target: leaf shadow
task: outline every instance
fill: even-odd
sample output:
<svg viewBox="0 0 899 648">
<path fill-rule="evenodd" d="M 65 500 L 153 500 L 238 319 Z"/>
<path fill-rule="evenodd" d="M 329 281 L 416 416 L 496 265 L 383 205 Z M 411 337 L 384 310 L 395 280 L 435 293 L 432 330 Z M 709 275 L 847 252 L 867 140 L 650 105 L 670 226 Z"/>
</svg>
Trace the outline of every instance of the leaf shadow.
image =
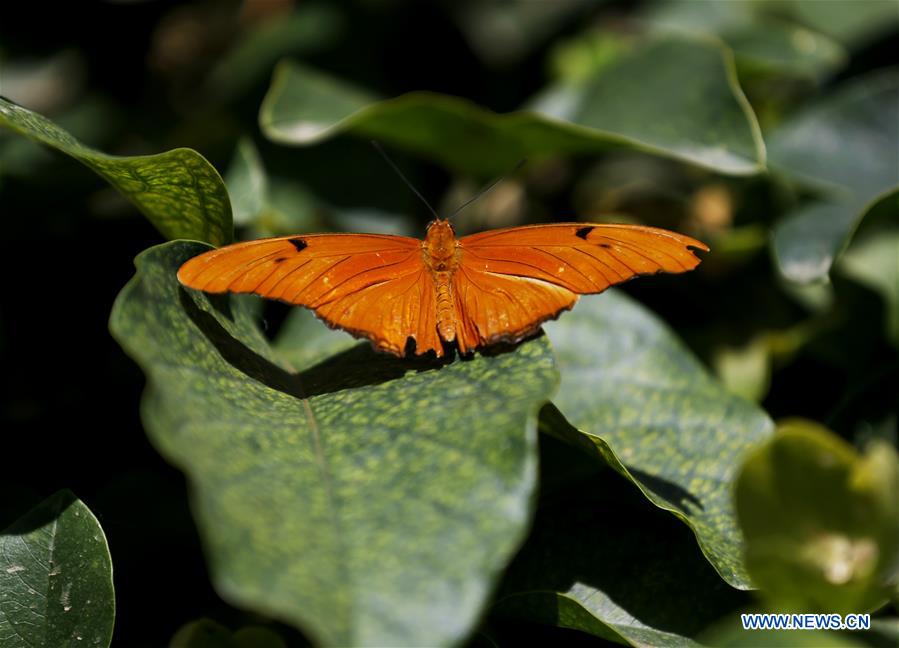
<svg viewBox="0 0 899 648">
<path fill-rule="evenodd" d="M 633 477 L 648 487 L 652 491 L 666 500 L 673 503 L 684 512 L 704 511 L 705 507 L 700 499 L 681 486 L 673 482 L 625 464 L 628 471 Z"/>
<path fill-rule="evenodd" d="M 256 352 L 230 333 L 212 313 L 201 308 L 187 290 L 179 286 L 179 299 L 184 312 L 216 349 L 225 361 L 252 379 L 278 391 L 300 399 L 352 389 L 373 386 L 401 378 L 409 371 L 421 372 L 437 370 L 453 362 L 452 354 L 439 359 L 434 356 L 416 356 L 402 358 L 377 352 L 367 343 L 361 343 L 325 359 L 313 366 L 298 372 L 292 372 Z M 224 318 L 234 321 L 230 300 L 211 296 L 210 303 Z"/>
<path fill-rule="evenodd" d="M 540 416 L 541 430 L 585 452 L 591 456 L 597 457 L 603 462 L 613 466 L 616 461 L 620 461 L 619 457 L 607 457 L 603 448 L 588 435 L 583 433 L 573 426 L 556 406 L 551 401 L 542 408 Z M 672 503 L 685 512 L 692 513 L 698 510 L 704 512 L 705 508 L 701 499 L 680 485 L 656 475 L 651 474 L 627 464 L 621 462 L 631 477 L 656 495 Z M 608 447 L 614 454 L 614 449 L 600 439 L 602 447 Z"/>
<path fill-rule="evenodd" d="M 77 498 L 71 491 L 64 489 L 55 493 L 23 513 L 22 511 L 16 511 L 19 516 L 8 520 L 0 517 L 0 535 L 25 535 L 35 530 L 43 527 L 58 519 L 66 510 L 70 506 L 76 502 Z"/>
<path fill-rule="evenodd" d="M 561 608 L 555 593 L 574 592 L 588 609 L 593 606 L 603 611 L 609 621 L 619 614 L 614 608 L 618 606 L 639 622 L 660 631 L 693 636 L 709 624 L 748 599 L 746 594 L 728 586 L 703 556 L 690 529 L 648 502 L 620 475 L 610 470 L 595 472 L 577 470 L 566 482 L 540 492 L 532 533 L 508 569 L 491 613 L 557 624 L 564 618 L 570 619 L 570 612 Z M 582 452 L 565 441 L 549 435 L 540 435 L 541 480 L 584 462 Z"/>
</svg>

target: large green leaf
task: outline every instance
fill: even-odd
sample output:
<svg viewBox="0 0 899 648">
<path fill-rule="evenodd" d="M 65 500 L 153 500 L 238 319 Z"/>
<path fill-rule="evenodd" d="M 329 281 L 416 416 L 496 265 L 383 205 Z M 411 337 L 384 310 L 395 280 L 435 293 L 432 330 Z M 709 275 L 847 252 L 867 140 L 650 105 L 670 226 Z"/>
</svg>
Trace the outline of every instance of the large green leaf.
<svg viewBox="0 0 899 648">
<path fill-rule="evenodd" d="M 553 390 L 557 377 L 548 343 L 542 337 L 497 355 L 447 363 L 400 359 L 375 353 L 364 343 L 313 366 L 288 367 L 271 351 L 240 300 L 215 299 L 180 288 L 174 274 L 182 262 L 207 248 L 199 244 L 175 242 L 150 249 L 137 258 L 138 274 L 118 298 L 110 320 L 113 334 L 146 371 L 149 383 L 143 407 L 144 425 L 161 452 L 188 473 L 194 490 L 194 506 L 216 587 L 228 600 L 297 624 L 322 643 L 345 645 L 447 644 L 466 637 L 495 578 L 519 544 L 528 525 L 535 480 L 536 411 Z"/>
<path fill-rule="evenodd" d="M 163 235 L 169 238 L 189 238 L 220 245 L 232 240 L 232 216 L 228 195 L 221 177 L 205 158 L 192 149 L 181 148 L 154 155 L 134 156 L 111 156 L 86 146 L 48 119 L 0 97 L 0 125 L 31 139 L 73 157 L 101 176 L 137 207 Z"/>
<path fill-rule="evenodd" d="M 825 278 L 863 216 L 886 194 L 896 190 L 899 179 L 899 151 L 896 146 L 899 136 L 899 69 L 891 69 L 851 82 L 786 124 L 769 138 L 771 165 L 826 194 L 824 199 L 802 207 L 782 221 L 775 230 L 773 247 L 781 272 L 792 281 L 807 282 Z"/>
<path fill-rule="evenodd" d="M 751 587 L 741 561 L 742 548 L 731 499 L 731 488 L 741 453 L 771 434 L 772 423 L 760 408 L 725 391 L 657 318 L 621 293 L 613 290 L 598 297 L 585 298 L 571 313 L 545 327 L 553 344 L 563 381 L 554 403 L 565 416 L 556 415 L 546 421 L 546 429 L 595 453 L 630 480 L 656 505 L 672 512 L 692 528 L 704 553 L 725 580 L 737 588 Z"/>
<path fill-rule="evenodd" d="M 746 565 L 762 593 L 777 611 L 856 613 L 873 610 L 882 605 L 896 588 L 895 580 L 899 563 L 899 455 L 884 441 L 872 444 L 865 455 L 860 456 L 847 442 L 814 423 L 794 420 L 779 426 L 777 435 L 750 454 L 740 472 L 735 491 L 740 524 L 747 539 Z"/>
<path fill-rule="evenodd" d="M 455 169 L 487 174 L 504 172 L 522 158 L 571 153 L 596 153 L 617 148 L 636 149 L 695 163 L 723 173 L 750 174 L 764 167 L 764 149 L 754 116 L 737 83 L 730 54 L 712 42 L 668 39 L 650 42 L 627 53 L 582 83 L 551 87 L 522 110 L 500 115 L 458 98 L 439 94 L 416 92 L 385 101 L 292 61 L 279 64 L 259 115 L 264 134 L 278 142 L 302 145 L 312 144 L 344 132 L 384 141 L 431 157 Z"/>
<path fill-rule="evenodd" d="M 580 478 L 558 490 L 544 487 L 531 536 L 508 570 L 494 613 L 577 630 L 634 646 L 696 646 L 695 637 L 707 626 L 745 601 L 746 595 L 729 587 L 705 560 L 688 529 L 647 502 L 629 483 L 607 469 L 601 474 Z M 569 473 L 582 461 L 579 457 L 552 448 L 553 439 L 542 436 L 541 468 L 544 473 Z"/>
<path fill-rule="evenodd" d="M 98 521 L 86 506 L 67 491 L 59 491 L 0 533 L 0 647 L 9 648 L 40 646 L 68 647 L 79 646 L 108 646 L 111 640 L 115 615 L 111 560 L 105 537 Z"/>
</svg>

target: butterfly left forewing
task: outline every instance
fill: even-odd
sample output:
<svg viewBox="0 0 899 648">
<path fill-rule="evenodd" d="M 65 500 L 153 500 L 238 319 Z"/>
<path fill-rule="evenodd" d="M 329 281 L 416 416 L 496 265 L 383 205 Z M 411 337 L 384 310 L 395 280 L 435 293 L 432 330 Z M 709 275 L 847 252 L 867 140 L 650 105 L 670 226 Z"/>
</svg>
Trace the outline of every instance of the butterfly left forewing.
<svg viewBox="0 0 899 648">
<path fill-rule="evenodd" d="M 461 322 L 459 328 L 466 333 L 464 345 L 472 347 L 499 339 L 518 340 L 534 331 L 543 322 L 572 307 L 579 295 L 599 293 L 611 286 L 638 276 L 663 272 L 677 273 L 692 270 L 700 262 L 691 249 L 709 249 L 698 240 L 662 229 L 631 225 L 565 223 L 494 230 L 464 237 L 460 241 L 461 254 L 454 282 L 457 299 L 457 317 Z"/>
<path fill-rule="evenodd" d="M 249 293 L 310 308 L 330 325 L 369 339 L 381 350 L 402 355 L 409 336 L 415 337 L 417 354 L 433 348 L 441 355 L 442 351 L 434 323 L 433 282 L 422 261 L 420 240 L 408 237 L 352 234 L 316 234 L 258 240 L 240 243 L 207 252 L 184 263 L 178 271 L 178 280 L 188 287 L 214 293 Z"/>
</svg>

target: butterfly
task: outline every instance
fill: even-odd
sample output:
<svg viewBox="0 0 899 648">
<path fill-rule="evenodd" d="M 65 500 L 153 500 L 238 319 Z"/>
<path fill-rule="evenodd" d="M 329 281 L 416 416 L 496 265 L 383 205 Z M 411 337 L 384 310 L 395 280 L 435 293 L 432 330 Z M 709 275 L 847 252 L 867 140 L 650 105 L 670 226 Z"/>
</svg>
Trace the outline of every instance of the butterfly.
<svg viewBox="0 0 899 648">
<path fill-rule="evenodd" d="M 185 286 L 210 293 L 249 293 L 309 308 L 328 325 L 370 340 L 377 350 L 397 355 L 434 353 L 440 358 L 452 342 L 462 355 L 498 342 L 515 343 L 535 333 L 542 323 L 573 307 L 580 295 L 597 293 L 637 276 L 662 272 L 679 273 L 694 269 L 701 262 L 692 249 L 708 251 L 708 247 L 697 239 L 659 228 L 622 224 L 563 223 L 514 227 L 482 232 L 457 239 L 451 222 L 439 218 L 429 223 L 425 240 L 402 236 L 367 234 L 313 234 L 278 237 L 237 243 L 203 253 L 185 262 L 178 271 L 178 280 Z"/>
</svg>

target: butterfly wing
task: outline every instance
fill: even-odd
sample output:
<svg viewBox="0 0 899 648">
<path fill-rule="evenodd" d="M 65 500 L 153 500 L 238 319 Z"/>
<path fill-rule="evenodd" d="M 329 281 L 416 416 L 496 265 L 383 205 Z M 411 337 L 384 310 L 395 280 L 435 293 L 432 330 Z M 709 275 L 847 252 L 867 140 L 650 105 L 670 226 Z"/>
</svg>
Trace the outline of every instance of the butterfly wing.
<svg viewBox="0 0 899 648">
<path fill-rule="evenodd" d="M 459 347 L 464 350 L 501 340 L 516 341 L 534 332 L 541 323 L 572 307 L 580 295 L 601 292 L 611 286 L 638 276 L 663 272 L 678 273 L 692 270 L 701 262 L 691 248 L 708 251 L 708 247 L 696 239 L 658 228 L 617 224 L 564 223 L 518 227 L 489 231 L 464 237 L 460 241 L 461 254 L 458 268 L 453 278 Z"/>
<path fill-rule="evenodd" d="M 422 261 L 421 241 L 410 237 L 358 234 L 316 234 L 265 239 L 240 243 L 207 252 L 187 261 L 179 268 L 178 279 L 184 286 L 213 293 L 250 293 L 310 308 L 330 326 L 344 329 L 352 334 L 370 339 L 378 349 L 403 356 L 408 337 L 415 338 L 417 354 L 433 349 L 442 356 L 443 350 L 436 331 L 435 289 L 432 276 Z"/>
</svg>

